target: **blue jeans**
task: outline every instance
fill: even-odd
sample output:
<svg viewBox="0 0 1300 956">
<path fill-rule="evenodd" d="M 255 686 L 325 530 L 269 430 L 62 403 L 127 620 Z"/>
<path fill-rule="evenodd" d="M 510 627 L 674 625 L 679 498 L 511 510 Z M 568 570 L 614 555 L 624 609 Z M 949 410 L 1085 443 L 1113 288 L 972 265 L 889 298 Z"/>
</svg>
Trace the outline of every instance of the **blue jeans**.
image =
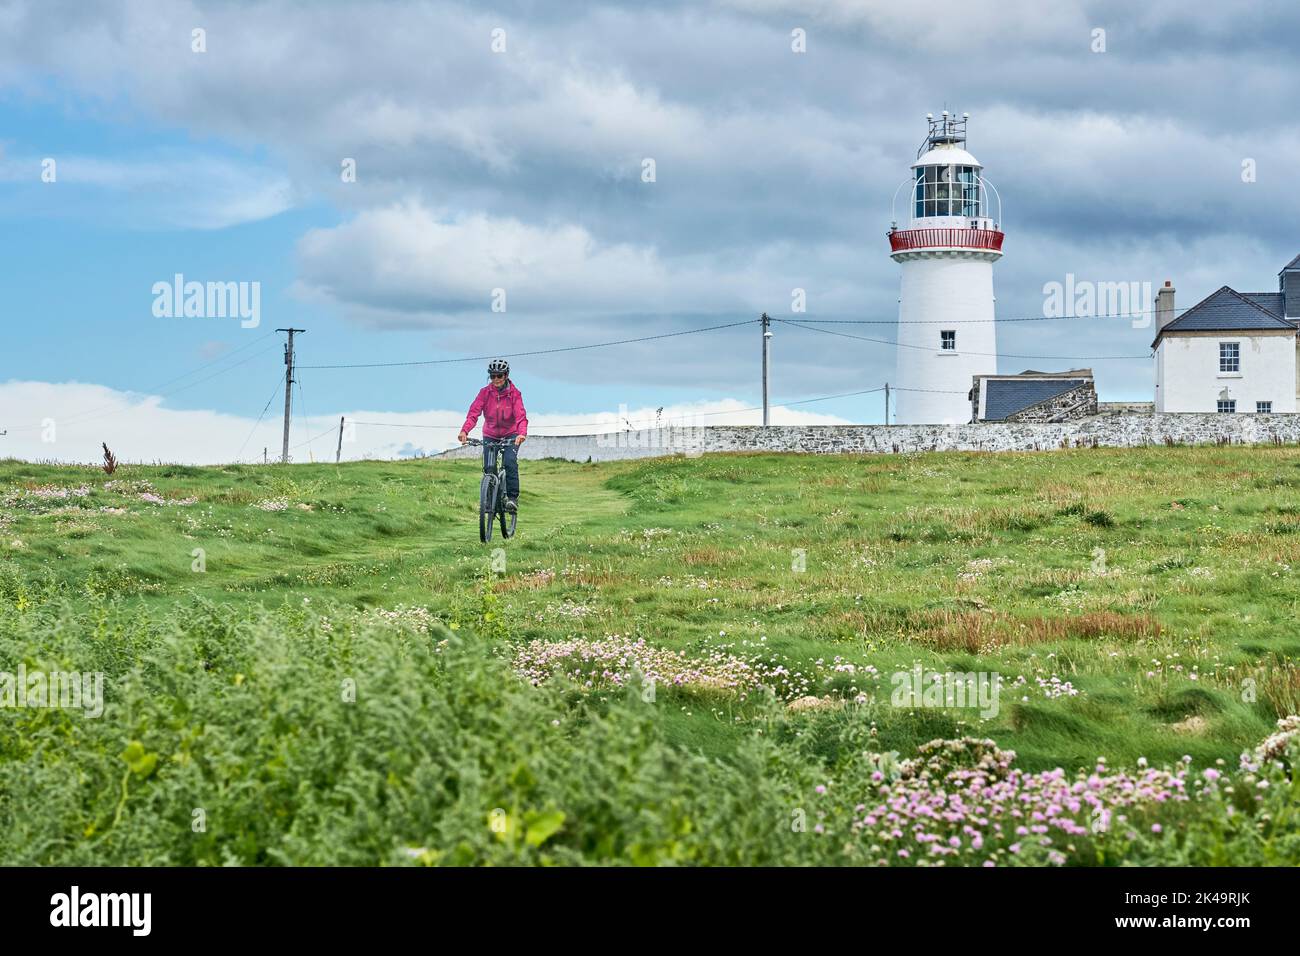
<svg viewBox="0 0 1300 956">
<path fill-rule="evenodd" d="M 503 461 L 506 477 L 506 491 L 507 497 L 513 500 L 517 500 L 520 490 L 519 475 L 517 453 L 517 447 L 514 442 L 516 436 L 512 435 L 499 440 L 504 441 L 509 440 L 510 444 L 502 448 Z M 484 447 L 483 454 L 484 473 L 495 474 L 495 462 L 496 448 Z"/>
</svg>

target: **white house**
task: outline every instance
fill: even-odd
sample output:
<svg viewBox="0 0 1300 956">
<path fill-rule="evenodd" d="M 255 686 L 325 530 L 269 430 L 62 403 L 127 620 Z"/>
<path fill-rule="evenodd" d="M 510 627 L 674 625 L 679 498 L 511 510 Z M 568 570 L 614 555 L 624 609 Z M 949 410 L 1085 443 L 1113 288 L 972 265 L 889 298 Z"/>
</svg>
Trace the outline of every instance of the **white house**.
<svg viewBox="0 0 1300 956">
<path fill-rule="evenodd" d="M 1296 413 L 1300 387 L 1297 334 L 1300 323 L 1300 255 L 1280 271 L 1278 293 L 1238 293 L 1226 285 L 1175 318 L 1174 290 L 1168 281 L 1156 298 L 1157 335 L 1153 343 L 1156 371 L 1155 412 Z"/>
</svg>

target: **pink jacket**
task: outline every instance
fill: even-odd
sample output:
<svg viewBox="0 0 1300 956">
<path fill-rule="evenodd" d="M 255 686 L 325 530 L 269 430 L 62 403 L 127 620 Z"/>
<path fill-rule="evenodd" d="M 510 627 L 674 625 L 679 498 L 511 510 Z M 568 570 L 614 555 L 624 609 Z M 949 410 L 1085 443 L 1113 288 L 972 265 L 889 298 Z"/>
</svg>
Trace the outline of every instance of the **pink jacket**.
<svg viewBox="0 0 1300 956">
<path fill-rule="evenodd" d="M 528 422 L 521 394 L 512 381 L 508 380 L 503 391 L 491 384 L 484 386 L 477 395 L 469 409 L 462 431 L 468 434 L 475 426 L 480 415 L 483 414 L 483 434 L 485 438 L 500 438 L 512 435 L 526 435 Z"/>
</svg>

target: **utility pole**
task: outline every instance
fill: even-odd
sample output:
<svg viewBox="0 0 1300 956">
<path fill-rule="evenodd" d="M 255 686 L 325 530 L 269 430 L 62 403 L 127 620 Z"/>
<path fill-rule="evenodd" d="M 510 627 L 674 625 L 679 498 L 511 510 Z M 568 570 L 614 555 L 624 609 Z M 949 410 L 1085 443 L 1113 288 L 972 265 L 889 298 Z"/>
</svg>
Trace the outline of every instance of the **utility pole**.
<svg viewBox="0 0 1300 956">
<path fill-rule="evenodd" d="M 341 446 L 343 438 L 344 422 L 344 417 L 341 416 L 340 420 L 338 442 L 336 452 L 336 464 L 339 463 L 341 455 Z"/>
<path fill-rule="evenodd" d="M 296 332 L 305 332 L 305 329 L 284 328 L 275 330 L 288 333 L 288 339 L 285 349 L 285 363 L 286 367 L 285 384 L 285 401 L 282 452 L 282 463 L 287 465 L 288 461 L 291 408 L 291 399 L 293 379 L 293 337 Z"/>
<path fill-rule="evenodd" d="M 762 348 L 762 390 L 763 426 L 768 426 L 770 422 L 769 393 L 770 345 L 772 334 L 770 327 L 771 320 L 765 311 L 760 320 L 763 329 Z"/>
<path fill-rule="evenodd" d="M 884 424 L 889 425 L 889 399 L 890 387 L 888 382 L 886 382 L 884 387 L 885 397 L 885 419 Z"/>
</svg>

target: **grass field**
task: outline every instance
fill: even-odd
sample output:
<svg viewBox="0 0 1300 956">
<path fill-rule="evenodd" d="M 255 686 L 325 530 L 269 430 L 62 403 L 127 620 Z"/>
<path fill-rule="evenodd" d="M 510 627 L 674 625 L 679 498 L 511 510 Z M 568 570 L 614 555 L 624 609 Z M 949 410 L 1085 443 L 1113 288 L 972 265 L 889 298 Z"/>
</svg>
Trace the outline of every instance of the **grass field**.
<svg viewBox="0 0 1300 956">
<path fill-rule="evenodd" d="M 1300 704 L 1297 570 L 1300 564 L 1300 449 L 1216 447 L 857 457 L 726 455 L 600 464 L 524 462 L 519 535 L 496 551 L 477 542 L 477 463 L 460 460 L 277 466 L 75 468 L 0 461 L 0 670 L 104 672 L 104 714 L 93 719 L 66 708 L 0 708 L 0 859 L 6 862 L 225 863 L 911 863 L 1300 862 L 1300 831 L 1284 743 L 1238 767 Z M 996 709 L 897 702 L 894 674 L 998 674 Z M 963 787 L 967 806 L 944 824 L 920 805 Z M 973 792 L 997 804 L 971 810 Z"/>
</svg>

